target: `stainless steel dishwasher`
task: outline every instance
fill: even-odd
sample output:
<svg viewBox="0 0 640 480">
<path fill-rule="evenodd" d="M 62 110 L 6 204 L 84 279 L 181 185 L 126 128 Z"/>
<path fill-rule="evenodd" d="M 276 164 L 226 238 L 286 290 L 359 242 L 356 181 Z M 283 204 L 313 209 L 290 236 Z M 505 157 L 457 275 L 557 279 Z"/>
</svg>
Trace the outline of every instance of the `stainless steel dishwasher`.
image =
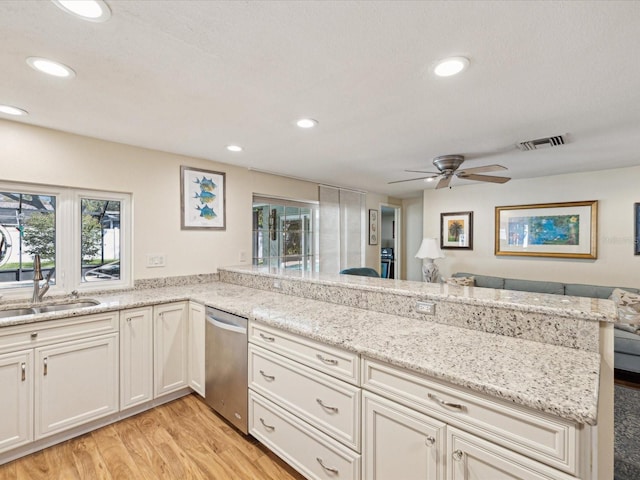
<svg viewBox="0 0 640 480">
<path fill-rule="evenodd" d="M 247 419 L 248 413 L 247 330 L 247 319 L 227 312 L 208 307 L 206 310 L 205 351 L 205 402 L 237 428 L 245 434 L 248 433 Z"/>
</svg>

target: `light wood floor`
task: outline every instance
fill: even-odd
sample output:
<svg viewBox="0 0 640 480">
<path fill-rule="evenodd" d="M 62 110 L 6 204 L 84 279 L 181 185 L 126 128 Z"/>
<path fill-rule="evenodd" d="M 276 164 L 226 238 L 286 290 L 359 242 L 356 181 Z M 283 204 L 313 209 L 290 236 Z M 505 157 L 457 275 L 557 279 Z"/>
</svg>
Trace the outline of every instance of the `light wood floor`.
<svg viewBox="0 0 640 480">
<path fill-rule="evenodd" d="M 300 480 L 304 478 L 251 437 L 244 437 L 220 418 L 194 394 L 192 394 L 167 404 L 25 457 L 0 467 L 0 480 L 18 479 L 23 480 L 94 480 L 181 479 L 208 480 L 213 479 Z"/>
</svg>

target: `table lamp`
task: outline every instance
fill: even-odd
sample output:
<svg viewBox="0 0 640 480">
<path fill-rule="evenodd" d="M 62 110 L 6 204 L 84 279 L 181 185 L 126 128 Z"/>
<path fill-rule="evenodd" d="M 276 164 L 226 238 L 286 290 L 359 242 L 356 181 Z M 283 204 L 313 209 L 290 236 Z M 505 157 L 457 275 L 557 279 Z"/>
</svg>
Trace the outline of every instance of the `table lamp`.
<svg viewBox="0 0 640 480">
<path fill-rule="evenodd" d="M 423 238 L 422 242 L 418 251 L 415 256 L 415 258 L 423 259 L 427 259 L 427 263 L 422 265 L 423 281 L 433 283 L 439 282 L 439 273 L 437 265 L 434 263 L 434 259 L 445 258 L 443 252 L 441 251 L 436 238 Z"/>
</svg>

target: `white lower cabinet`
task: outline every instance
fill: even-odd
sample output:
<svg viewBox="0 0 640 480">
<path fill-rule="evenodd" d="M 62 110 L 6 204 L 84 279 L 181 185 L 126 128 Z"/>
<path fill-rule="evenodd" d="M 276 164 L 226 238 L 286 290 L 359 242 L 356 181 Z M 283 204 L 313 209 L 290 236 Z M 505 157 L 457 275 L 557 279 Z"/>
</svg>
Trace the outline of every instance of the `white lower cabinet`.
<svg viewBox="0 0 640 480">
<path fill-rule="evenodd" d="M 28 350 L 0 355 L 0 383 L 2 390 L 0 397 L 0 453 L 33 441 L 33 350 Z"/>
<path fill-rule="evenodd" d="M 153 399 L 153 308 L 149 307 L 120 311 L 120 409 L 123 410 Z"/>
<path fill-rule="evenodd" d="M 205 395 L 205 306 L 190 301 L 189 305 L 188 362 L 189 386 L 203 398 Z"/>
<path fill-rule="evenodd" d="M 189 385 L 188 376 L 188 316 L 187 301 L 169 304 L 154 306 L 154 398 L 179 390 Z"/>
<path fill-rule="evenodd" d="M 345 447 L 317 429 L 258 394 L 249 390 L 249 430 L 251 434 L 306 477 L 315 480 L 330 480 L 335 479 L 356 480 L 360 479 L 360 455 Z"/>
<path fill-rule="evenodd" d="M 444 423 L 365 391 L 363 395 L 363 478 L 369 480 L 443 480 L 445 476 L 445 456 L 446 440 Z"/>
<path fill-rule="evenodd" d="M 39 439 L 102 417 L 118 411 L 118 334 L 114 333 L 89 339 L 61 343 L 35 349 L 35 439 Z"/>
</svg>

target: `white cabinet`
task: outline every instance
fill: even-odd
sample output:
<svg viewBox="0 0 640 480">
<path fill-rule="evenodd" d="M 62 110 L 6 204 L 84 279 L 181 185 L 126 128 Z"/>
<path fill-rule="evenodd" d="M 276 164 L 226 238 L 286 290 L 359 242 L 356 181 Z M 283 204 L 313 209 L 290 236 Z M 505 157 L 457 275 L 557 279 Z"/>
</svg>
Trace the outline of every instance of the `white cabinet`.
<svg viewBox="0 0 640 480">
<path fill-rule="evenodd" d="M 0 397 L 0 453 L 30 442 L 33 438 L 33 350 L 28 350 L 8 354 L 0 355 L 0 383 L 2 390 Z"/>
<path fill-rule="evenodd" d="M 446 460 L 444 454 L 446 446 L 445 427 L 444 423 L 365 391 L 363 395 L 363 479 L 370 480 L 400 479 L 407 480 L 444 480 Z M 495 477 L 476 477 L 491 479 Z"/>
<path fill-rule="evenodd" d="M 153 307 L 144 307 L 146 308 L 133 309 L 120 312 L 120 406 L 121 410 L 140 404 L 153 399 Z"/>
<path fill-rule="evenodd" d="M 188 386 L 188 311 L 186 302 L 167 304 L 154 307 L 154 398 L 161 396 Z"/>
<path fill-rule="evenodd" d="M 35 439 L 42 438 L 118 411 L 118 333 L 113 333 L 88 339 L 61 343 L 35 349 Z"/>
<path fill-rule="evenodd" d="M 575 477 L 566 474 L 523 456 L 453 427 L 447 427 L 447 449 L 448 453 L 447 470 L 447 480 L 471 480 L 480 479 L 503 480 L 576 480 Z"/>
<path fill-rule="evenodd" d="M 189 386 L 203 398 L 205 395 L 205 306 L 190 301 L 189 305 L 188 360 Z"/>
</svg>

